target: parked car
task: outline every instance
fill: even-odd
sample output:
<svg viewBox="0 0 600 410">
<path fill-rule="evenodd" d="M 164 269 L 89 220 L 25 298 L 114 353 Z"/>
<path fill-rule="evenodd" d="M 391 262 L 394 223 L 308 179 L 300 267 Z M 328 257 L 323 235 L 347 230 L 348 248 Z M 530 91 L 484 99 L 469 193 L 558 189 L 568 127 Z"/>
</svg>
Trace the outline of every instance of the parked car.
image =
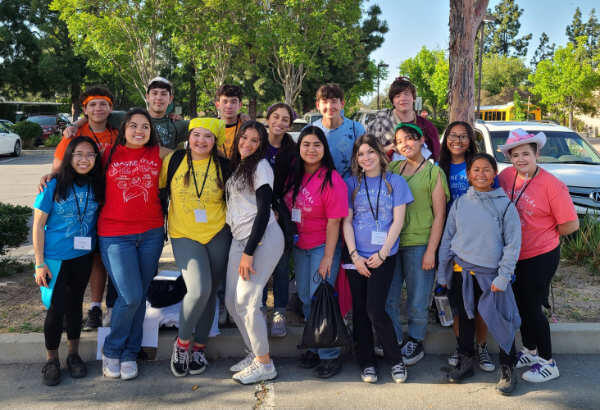
<svg viewBox="0 0 600 410">
<path fill-rule="evenodd" d="M 310 113 L 306 113 L 303 118 L 305 122 L 311 124 L 317 121 L 322 118 L 322 114 L 321 114 L 318 112 L 308 112 Z"/>
<path fill-rule="evenodd" d="M 490 153 L 497 159 L 499 171 L 511 165 L 509 161 L 497 147 L 505 143 L 510 130 L 520 128 L 532 133 L 544 132 L 547 138 L 546 144 L 541 151 L 538 161 L 541 167 L 550 172 L 567 185 L 577 212 L 580 216 L 587 213 L 596 215 L 600 215 L 600 154 L 584 139 L 571 129 L 557 124 L 540 122 L 486 122 L 477 120 L 475 126 L 475 138 L 479 151 Z"/>
<path fill-rule="evenodd" d="M 42 140 L 46 139 L 51 135 L 62 132 L 67 126 L 71 125 L 71 122 L 66 118 L 59 114 L 57 115 L 38 115 L 32 116 L 27 118 L 26 121 L 33 122 L 39 124 L 42 128 Z"/>
<path fill-rule="evenodd" d="M 295 142 L 297 142 L 299 137 L 299 135 L 303 128 L 308 124 L 306 120 L 305 120 L 301 118 L 294 120 L 288 132 Z"/>
<path fill-rule="evenodd" d="M 20 136 L 15 133 L 11 130 L 6 127 L 3 123 L 0 123 L 0 154 L 11 154 L 14 156 L 20 156 L 22 149 L 22 142 Z"/>
<path fill-rule="evenodd" d="M 372 121 L 375 117 L 377 113 L 377 110 L 366 109 L 362 109 L 355 113 L 352 119 L 362 124 L 365 128 L 366 129 L 367 128 L 367 124 Z"/>
</svg>

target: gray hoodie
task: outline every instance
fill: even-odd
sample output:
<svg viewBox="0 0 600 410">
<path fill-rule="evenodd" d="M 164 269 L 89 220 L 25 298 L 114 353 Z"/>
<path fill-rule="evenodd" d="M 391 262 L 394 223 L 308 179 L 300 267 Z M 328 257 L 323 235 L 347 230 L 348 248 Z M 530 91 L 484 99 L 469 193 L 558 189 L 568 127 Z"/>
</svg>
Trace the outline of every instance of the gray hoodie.
<svg viewBox="0 0 600 410">
<path fill-rule="evenodd" d="M 449 212 L 444 232 L 439 249 L 438 282 L 443 285 L 450 283 L 452 272 L 453 261 L 455 256 L 474 265 L 498 270 L 498 275 L 493 281 L 493 285 L 504 291 L 510 282 L 520 252 L 521 240 L 521 225 L 518 213 L 515 207 L 508 198 L 501 187 L 488 192 L 478 192 L 471 186 L 466 193 L 453 202 Z"/>
</svg>

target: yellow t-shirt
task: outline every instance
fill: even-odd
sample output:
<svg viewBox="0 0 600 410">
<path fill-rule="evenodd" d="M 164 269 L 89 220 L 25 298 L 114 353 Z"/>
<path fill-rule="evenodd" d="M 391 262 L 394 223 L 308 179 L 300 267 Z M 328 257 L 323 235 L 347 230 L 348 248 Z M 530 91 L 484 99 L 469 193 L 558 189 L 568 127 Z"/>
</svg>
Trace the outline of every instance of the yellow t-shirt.
<svg viewBox="0 0 600 410">
<path fill-rule="evenodd" d="M 210 159 L 193 161 L 193 166 L 196 182 L 190 172 L 188 185 L 184 185 L 184 179 L 188 169 L 187 158 L 185 156 L 175 173 L 171 182 L 171 193 L 168 217 L 168 233 L 171 238 L 188 238 L 204 244 L 208 243 L 225 225 L 226 205 L 223 190 L 218 186 L 217 171 L 217 164 L 211 159 L 204 189 L 202 187 L 208 164 Z M 166 187 L 168 165 L 173 154 L 169 154 L 162 163 L 159 184 L 160 189 Z M 199 200 L 196 191 L 196 185 L 200 196 Z"/>
</svg>

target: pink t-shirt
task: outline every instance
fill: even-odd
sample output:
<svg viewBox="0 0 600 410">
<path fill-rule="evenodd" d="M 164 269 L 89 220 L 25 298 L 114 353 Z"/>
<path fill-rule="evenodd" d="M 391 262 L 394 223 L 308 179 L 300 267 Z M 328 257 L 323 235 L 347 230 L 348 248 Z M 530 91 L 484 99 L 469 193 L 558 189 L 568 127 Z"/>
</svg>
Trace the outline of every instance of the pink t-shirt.
<svg viewBox="0 0 600 410">
<path fill-rule="evenodd" d="M 332 185 L 328 183 L 321 192 L 321 188 L 326 172 L 326 168 L 321 168 L 312 176 L 304 175 L 301 186 L 294 204 L 292 204 L 293 189 L 289 191 L 284 198 L 286 204 L 291 211 L 293 219 L 296 212 L 292 208 L 300 209 L 300 223 L 296 222 L 299 236 L 296 246 L 302 249 L 311 249 L 324 244 L 326 240 L 327 219 L 344 218 L 348 213 L 347 186 L 336 170 L 332 171 L 331 179 Z"/>
<path fill-rule="evenodd" d="M 551 174 L 540 167 L 537 175 L 528 182 L 519 177 L 515 180 L 516 170 L 513 166 L 502 171 L 498 176 L 499 182 L 509 198 L 516 201 L 525 185 L 525 189 L 516 205 L 522 223 L 522 242 L 519 260 L 528 259 L 548 252 L 556 248 L 559 244 L 559 234 L 557 229 L 558 225 L 577 219 L 577 215 L 566 185 Z M 514 183 L 514 198 L 511 198 Z"/>
</svg>

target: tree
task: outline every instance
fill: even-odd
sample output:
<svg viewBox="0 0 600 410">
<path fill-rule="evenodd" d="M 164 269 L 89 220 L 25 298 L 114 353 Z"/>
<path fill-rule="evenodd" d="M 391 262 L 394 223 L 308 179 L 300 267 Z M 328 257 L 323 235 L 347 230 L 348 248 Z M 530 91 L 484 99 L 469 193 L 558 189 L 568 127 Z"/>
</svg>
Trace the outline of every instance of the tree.
<svg viewBox="0 0 600 410">
<path fill-rule="evenodd" d="M 519 7 L 515 0 L 503 0 L 496 5 L 493 12 L 490 10 L 487 12 L 496 18 L 496 23 L 490 31 L 487 36 L 484 47 L 485 53 L 498 54 L 505 56 L 517 56 L 524 57 L 527 53 L 529 42 L 532 37 L 531 33 L 518 38 L 521 25 L 519 20 L 523 12 Z"/>
<path fill-rule="evenodd" d="M 542 103 L 552 104 L 568 116 L 568 125 L 571 129 L 573 122 L 574 111 L 587 105 L 586 100 L 592 97 L 592 92 L 600 87 L 600 73 L 594 70 L 587 56 L 586 42 L 584 37 L 579 37 L 576 47 L 571 43 L 557 49 L 552 60 L 541 61 L 538 65 L 535 73 L 529 76 L 529 80 L 533 84 L 531 91 L 540 96 Z"/>
<path fill-rule="evenodd" d="M 549 44 L 549 39 L 548 35 L 543 31 L 540 37 L 539 44 L 535 51 L 530 63 L 531 66 L 536 67 L 540 61 L 551 59 L 554 53 L 555 47 L 555 43 Z"/>
<path fill-rule="evenodd" d="M 488 91 L 489 95 L 494 95 L 498 94 L 505 88 L 515 88 L 522 84 L 528 77 L 530 71 L 525 65 L 522 59 L 516 57 L 512 57 L 496 55 L 485 55 L 482 64 L 482 80 L 481 85 L 482 89 Z"/>
<path fill-rule="evenodd" d="M 449 122 L 460 120 L 474 123 L 474 45 L 476 34 L 481 23 L 488 4 L 488 0 L 450 0 L 449 29 L 450 33 L 449 56 L 449 75 L 448 86 Z"/>
<path fill-rule="evenodd" d="M 577 38 L 586 35 L 586 24 L 582 22 L 582 15 L 581 11 L 579 7 L 577 7 L 573 16 L 571 24 L 566 27 L 566 34 L 570 42 L 576 45 L 577 43 Z"/>
<path fill-rule="evenodd" d="M 527 116 L 526 109 L 523 104 L 519 93 L 516 89 L 513 94 L 514 112 L 514 119 L 518 121 L 521 121 L 526 120 Z"/>
<path fill-rule="evenodd" d="M 439 111 L 448 109 L 448 89 L 449 67 L 448 58 L 444 52 L 443 58 L 438 58 L 434 72 L 431 78 L 430 85 L 436 100 L 436 106 L 438 111 L 437 115 L 439 115 Z M 437 118 L 436 113 L 433 117 Z"/>
<path fill-rule="evenodd" d="M 587 23 L 583 23 L 581 10 L 577 7 L 572 20 L 571 24 L 566 27 L 566 34 L 570 42 L 577 48 L 578 39 L 582 37 L 585 38 L 585 42 L 587 50 L 587 57 L 591 59 L 597 54 L 600 53 L 600 25 L 595 14 L 595 9 L 591 9 Z M 594 67 L 597 65 L 593 61 Z"/>
</svg>

